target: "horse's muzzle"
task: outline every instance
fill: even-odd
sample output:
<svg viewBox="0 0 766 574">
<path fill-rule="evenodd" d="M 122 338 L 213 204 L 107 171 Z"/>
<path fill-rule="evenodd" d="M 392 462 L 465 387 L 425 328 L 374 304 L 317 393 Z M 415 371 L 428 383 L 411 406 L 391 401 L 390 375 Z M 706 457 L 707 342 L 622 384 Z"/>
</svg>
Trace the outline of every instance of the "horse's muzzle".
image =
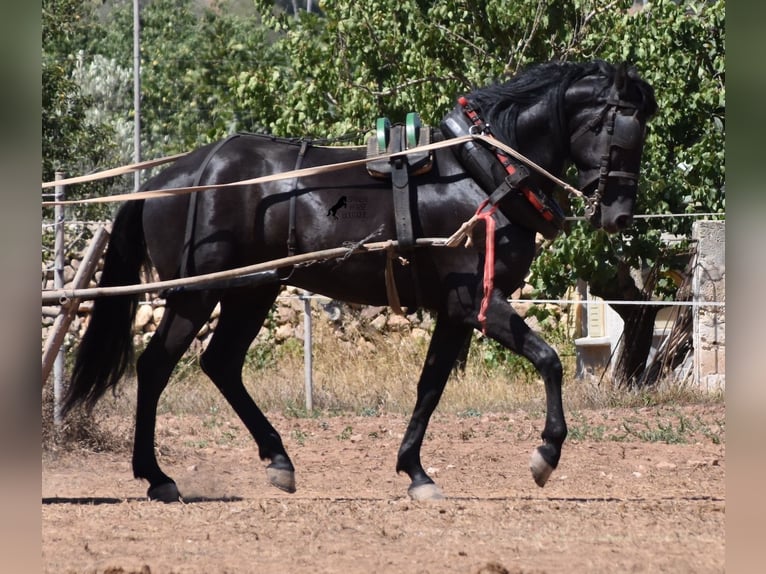
<svg viewBox="0 0 766 574">
<path fill-rule="evenodd" d="M 616 233 L 624 230 L 630 227 L 633 222 L 633 216 L 634 200 L 626 198 L 612 202 L 611 204 L 601 204 L 591 220 L 595 227 L 601 227 L 608 233 Z"/>
<path fill-rule="evenodd" d="M 628 228 L 632 225 L 633 219 L 632 215 L 628 214 L 623 214 L 612 220 L 606 222 L 602 221 L 601 225 L 604 230 L 609 233 L 615 233 L 624 230 Z"/>
</svg>

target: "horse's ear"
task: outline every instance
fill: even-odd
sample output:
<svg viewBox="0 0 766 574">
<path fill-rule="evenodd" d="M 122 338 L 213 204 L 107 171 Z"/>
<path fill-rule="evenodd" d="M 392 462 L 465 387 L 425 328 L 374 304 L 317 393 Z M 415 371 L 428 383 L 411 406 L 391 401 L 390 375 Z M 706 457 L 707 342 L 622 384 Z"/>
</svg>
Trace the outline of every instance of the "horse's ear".
<svg viewBox="0 0 766 574">
<path fill-rule="evenodd" d="M 618 94 L 622 95 L 627 85 L 628 81 L 628 65 L 626 62 L 622 62 L 617 65 L 614 78 L 614 85 L 616 90 Z"/>
</svg>

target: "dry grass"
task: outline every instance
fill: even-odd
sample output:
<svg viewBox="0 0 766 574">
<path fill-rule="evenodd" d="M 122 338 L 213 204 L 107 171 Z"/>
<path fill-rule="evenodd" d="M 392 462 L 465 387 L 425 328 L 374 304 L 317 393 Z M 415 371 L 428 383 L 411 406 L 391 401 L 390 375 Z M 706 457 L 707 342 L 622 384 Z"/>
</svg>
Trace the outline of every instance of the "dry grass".
<svg viewBox="0 0 766 574">
<path fill-rule="evenodd" d="M 105 451 L 119 451 L 128 449 L 131 445 L 128 435 L 112 432 L 99 426 L 98 421 L 100 416 L 93 416 L 82 410 L 73 411 L 57 428 L 54 422 L 52 385 L 47 385 L 43 388 L 42 407 L 42 447 L 49 452 L 61 450 L 82 449 L 96 452 Z"/>
<path fill-rule="evenodd" d="M 262 410 L 300 417 L 351 413 L 365 415 L 388 413 L 409 414 L 415 402 L 417 381 L 427 350 L 428 338 L 413 337 L 409 332 L 382 334 L 369 327 L 339 328 L 319 314 L 314 321 L 313 370 L 313 412 L 307 412 L 305 406 L 303 343 L 294 339 L 276 345 L 268 338 L 251 348 L 243 373 L 247 388 Z M 542 381 L 524 360 L 500 352 L 476 335 L 464 372 L 453 372 L 439 407 L 439 412 L 469 416 L 482 413 L 524 410 L 536 416 L 545 411 L 545 393 Z M 630 390 L 618 388 L 609 381 L 574 380 L 575 359 L 571 343 L 559 343 L 565 375 L 564 399 L 566 411 L 606 408 L 698 403 L 723 402 L 723 396 L 702 394 L 682 385 L 662 383 L 650 389 Z M 126 377 L 117 396 L 109 394 L 101 400 L 92 417 L 76 412 L 59 431 L 53 432 L 50 390 L 44 395 L 43 445 L 66 444 L 95 450 L 122 448 L 129 437 L 115 437 L 101 431 L 95 422 L 104 416 L 134 417 L 135 379 Z M 189 354 L 177 367 L 159 405 L 159 413 L 202 415 L 232 411 L 210 380 L 198 369 L 198 356 Z"/>
</svg>

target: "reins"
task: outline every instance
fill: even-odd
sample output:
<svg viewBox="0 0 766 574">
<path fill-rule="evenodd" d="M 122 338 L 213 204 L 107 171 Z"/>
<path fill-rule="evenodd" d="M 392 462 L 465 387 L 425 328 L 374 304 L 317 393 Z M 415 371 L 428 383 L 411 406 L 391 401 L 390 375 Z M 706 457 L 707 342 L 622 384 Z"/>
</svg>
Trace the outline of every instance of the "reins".
<svg viewBox="0 0 766 574">
<path fill-rule="evenodd" d="M 390 269 L 392 248 L 397 242 L 390 241 L 366 244 L 355 249 L 339 248 L 297 255 L 251 266 L 203 276 L 184 277 L 178 280 L 122 287 L 51 291 L 43 294 L 43 301 L 65 301 L 69 299 L 102 296 L 108 294 L 132 294 L 151 291 L 161 287 L 169 288 L 186 285 L 192 280 L 197 284 L 219 280 L 226 277 L 242 276 L 285 267 L 309 261 L 316 261 L 383 249 L 388 250 L 387 292 L 393 305 L 398 308 L 398 297 L 391 298 Z M 306 168 L 299 168 L 302 152 L 294 170 L 228 183 L 142 191 L 79 200 L 43 201 L 42 206 L 105 203 L 123 201 L 132 201 L 186 194 L 208 190 L 259 184 L 332 172 L 367 164 L 368 158 Z M 466 247 L 471 246 L 471 232 L 478 221 L 483 220 L 486 226 L 483 296 L 477 319 L 486 332 L 486 314 L 494 284 L 494 235 L 495 223 L 493 216 L 498 206 L 494 205 L 485 211 L 491 199 L 487 198 L 479 207 L 473 216 L 461 226 L 450 238 L 444 239 L 417 240 L 415 245 L 456 247 L 465 240 Z M 378 155 L 376 159 L 395 159 L 413 153 L 419 153 L 458 145 L 471 141 L 480 141 L 499 150 L 497 154 L 506 170 L 513 169 L 509 162 L 503 160 L 506 154 L 515 158 L 549 179 L 572 195 L 584 198 L 587 208 L 594 209 L 593 200 L 577 189 L 558 178 L 514 149 L 493 137 L 484 129 L 485 133 L 474 133 L 397 152 Z M 80 183 L 113 176 L 166 163 L 188 154 L 181 154 L 78 177 L 44 183 L 43 188 L 55 185 Z"/>
<path fill-rule="evenodd" d="M 104 296 L 132 295 L 195 285 L 202 285 L 215 283 L 225 279 L 240 277 L 292 266 L 309 265 L 318 261 L 343 258 L 358 254 L 384 251 L 389 251 L 399 244 L 394 240 L 376 242 L 359 242 L 352 245 L 299 254 L 237 268 L 216 272 L 162 281 L 120 286 L 73 289 L 42 290 L 42 303 L 50 303 L 67 304 L 70 299 L 91 299 Z M 445 238 L 421 238 L 414 241 L 417 247 L 446 247 Z"/>
<path fill-rule="evenodd" d="M 370 159 L 361 159 L 287 171 L 235 182 L 132 192 L 92 198 L 52 201 L 42 201 L 41 206 L 89 204 L 144 200 L 153 198 L 187 194 L 201 191 L 267 183 L 287 179 L 304 177 L 337 171 L 366 164 Z M 587 202 L 588 198 L 579 190 L 558 178 L 520 153 L 497 139 L 480 134 L 471 134 L 393 153 L 379 155 L 376 159 L 393 159 L 415 153 L 440 149 L 478 140 L 497 148 L 517 159 L 547 178 L 569 193 L 582 198 Z M 43 183 L 42 188 L 48 188 L 57 185 L 73 184 L 102 179 L 170 162 L 187 154 L 172 156 L 95 173 L 84 176 Z"/>
<path fill-rule="evenodd" d="M 71 185 L 104 179 L 142 170 L 172 162 L 182 157 L 186 156 L 189 152 L 182 153 L 163 157 L 157 159 L 144 161 L 106 170 L 100 171 L 85 175 L 56 180 L 42 183 L 42 190 L 60 185 Z"/>
</svg>

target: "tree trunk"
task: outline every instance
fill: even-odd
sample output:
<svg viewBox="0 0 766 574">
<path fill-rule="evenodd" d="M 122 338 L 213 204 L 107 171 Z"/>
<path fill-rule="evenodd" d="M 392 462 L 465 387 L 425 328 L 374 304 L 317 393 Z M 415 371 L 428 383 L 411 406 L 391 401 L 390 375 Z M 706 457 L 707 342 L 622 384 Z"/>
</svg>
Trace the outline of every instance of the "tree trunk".
<svg viewBox="0 0 766 574">
<path fill-rule="evenodd" d="M 648 356 L 651 349 L 655 319 L 659 307 L 653 306 L 619 305 L 611 305 L 625 322 L 621 346 L 615 364 L 613 375 L 616 383 L 620 386 L 637 386 L 642 384 Z M 643 291 L 636 286 L 627 264 L 619 263 L 616 278 L 610 281 L 590 282 L 590 293 L 607 300 L 645 300 L 651 292 L 653 281 L 648 280 Z"/>
<path fill-rule="evenodd" d="M 620 313 L 624 321 L 623 342 L 617 357 L 614 373 L 615 380 L 619 386 L 637 387 L 646 384 L 647 380 L 643 377 L 653 340 L 655 318 L 659 307 L 653 306 L 624 306 L 628 308 L 625 314 Z"/>
</svg>

